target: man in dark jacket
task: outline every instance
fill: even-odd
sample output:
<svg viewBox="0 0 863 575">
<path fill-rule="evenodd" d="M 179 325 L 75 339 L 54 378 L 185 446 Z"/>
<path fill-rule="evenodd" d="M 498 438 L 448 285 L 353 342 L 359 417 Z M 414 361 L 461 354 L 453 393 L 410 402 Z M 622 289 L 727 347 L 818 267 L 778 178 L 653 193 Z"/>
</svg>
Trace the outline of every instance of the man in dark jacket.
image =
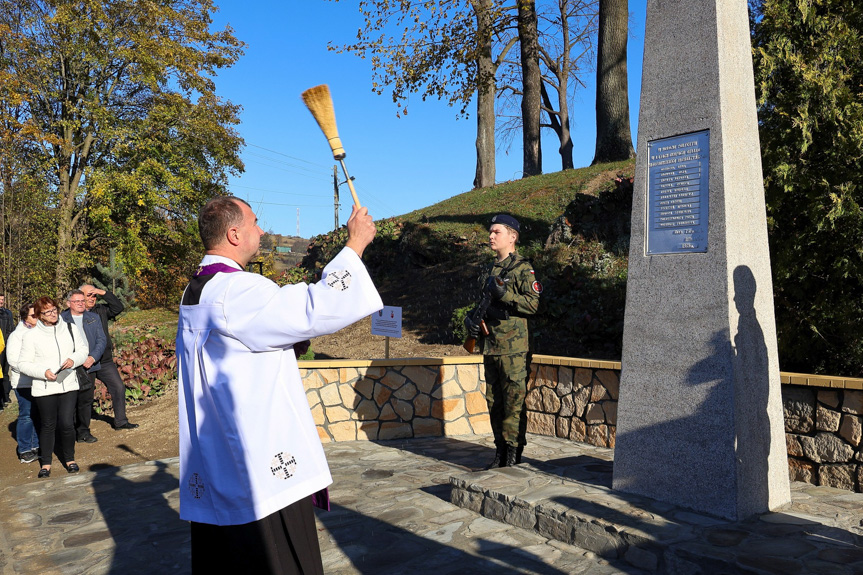
<svg viewBox="0 0 863 575">
<path fill-rule="evenodd" d="M 68 309 L 61 313 L 62 319 L 70 324 L 74 324 L 86 338 L 89 348 L 89 355 L 79 370 L 79 388 L 77 396 L 76 417 L 76 434 L 77 442 L 95 443 L 98 439 L 90 433 L 90 425 L 94 395 L 94 376 L 101 368 L 100 360 L 107 346 L 107 337 L 103 329 L 100 317 L 96 314 L 86 310 L 86 298 L 81 290 L 76 289 L 70 291 L 67 296 L 67 303 Z"/>
<path fill-rule="evenodd" d="M 4 348 L 0 353 L 0 369 L 2 369 L 2 392 L 0 395 L 0 412 L 10 401 L 11 383 L 8 374 L 9 368 L 6 356 L 5 347 L 5 343 L 16 326 L 11 311 L 5 307 L 5 295 L 0 295 L 0 332 L 2 332 Z"/>
<path fill-rule="evenodd" d="M 112 399 L 114 414 L 114 422 L 113 426 L 115 430 L 137 429 L 137 424 L 131 423 L 126 419 L 125 398 L 125 387 L 113 359 L 113 346 L 108 329 L 108 321 L 114 318 L 125 309 L 122 303 L 112 292 L 96 288 L 89 284 L 85 284 L 80 287 L 86 298 L 86 309 L 99 315 L 107 341 L 105 350 L 100 360 L 101 368 L 92 374 L 104 383 Z M 106 302 L 97 304 L 97 299 L 100 295 Z"/>
</svg>

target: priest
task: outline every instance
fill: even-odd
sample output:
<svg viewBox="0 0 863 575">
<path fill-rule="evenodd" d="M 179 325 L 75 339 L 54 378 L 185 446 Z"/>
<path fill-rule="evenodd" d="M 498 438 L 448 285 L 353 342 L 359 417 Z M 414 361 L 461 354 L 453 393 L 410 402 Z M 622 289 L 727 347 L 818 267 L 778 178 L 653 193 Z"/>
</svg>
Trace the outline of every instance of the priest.
<svg viewBox="0 0 863 575">
<path fill-rule="evenodd" d="M 382 301 L 360 257 L 375 236 L 376 228 L 366 209 L 354 207 L 347 224 L 349 239 L 340 253 L 324 269 L 319 283 L 279 286 L 265 277 L 243 271 L 259 247 L 262 230 L 251 207 L 237 197 L 218 197 L 207 202 L 199 217 L 199 230 L 206 254 L 182 298 L 176 344 L 180 386 L 179 409 L 180 437 L 180 517 L 191 522 L 192 573 L 234 572 L 323 574 L 312 501 L 325 508 L 328 504 L 326 488 L 332 480 L 297 367 L 297 356 L 311 338 L 337 331 L 383 308 Z"/>
</svg>

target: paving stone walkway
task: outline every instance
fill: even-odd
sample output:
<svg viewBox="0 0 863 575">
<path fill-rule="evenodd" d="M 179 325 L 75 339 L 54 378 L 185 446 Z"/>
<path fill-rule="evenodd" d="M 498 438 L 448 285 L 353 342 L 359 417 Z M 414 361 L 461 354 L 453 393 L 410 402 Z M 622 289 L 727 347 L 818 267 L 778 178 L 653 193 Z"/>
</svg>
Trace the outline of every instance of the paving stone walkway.
<svg viewBox="0 0 863 575">
<path fill-rule="evenodd" d="M 392 574 L 441 575 L 461 573 L 517 574 L 647 573 L 622 560 L 606 560 L 597 554 L 526 529 L 496 521 L 450 503 L 450 478 L 480 467 L 493 456 L 488 437 L 465 436 L 382 442 L 344 442 L 325 446 L 335 481 L 331 489 L 333 511 L 318 513 L 318 525 L 325 570 L 328 574 Z M 188 524 L 178 519 L 178 464 L 175 458 L 114 468 L 96 468 L 75 476 L 61 475 L 25 485 L 0 489 L 0 575 L 45 574 L 190 574 Z M 802 499 L 808 521 L 830 526 L 832 561 L 822 561 L 825 573 L 863 573 L 863 540 L 861 499 L 844 498 L 848 493 L 794 483 L 795 499 Z M 532 436 L 528 463 L 518 473 L 537 474 L 527 482 L 549 476 L 562 460 L 572 462 L 565 471 L 597 485 L 610 480 L 612 451 L 553 438 Z M 735 537 L 698 543 L 723 553 L 736 552 Z M 757 573 L 782 572 L 758 567 L 739 571 Z"/>
</svg>

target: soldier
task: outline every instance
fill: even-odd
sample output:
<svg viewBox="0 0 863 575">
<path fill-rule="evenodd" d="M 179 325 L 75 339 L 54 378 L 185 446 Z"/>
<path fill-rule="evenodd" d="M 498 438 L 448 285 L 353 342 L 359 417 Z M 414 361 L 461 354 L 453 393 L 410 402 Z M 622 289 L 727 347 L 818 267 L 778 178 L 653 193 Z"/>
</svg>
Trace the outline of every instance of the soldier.
<svg viewBox="0 0 863 575">
<path fill-rule="evenodd" d="M 513 466 L 518 463 L 526 441 L 526 424 L 525 401 L 528 372 L 527 356 L 529 349 L 527 316 L 536 313 L 542 288 L 534 273 L 531 262 L 517 253 L 515 247 L 518 240 L 520 228 L 519 222 L 510 215 L 500 214 L 492 218 L 489 233 L 489 245 L 496 255 L 495 260 L 483 267 L 479 279 L 481 288 L 492 300 L 483 319 L 472 313 L 466 317 L 465 324 L 471 336 L 478 337 L 480 348 L 484 356 L 487 402 L 496 448 L 495 458 L 488 468 Z M 489 334 L 484 335 L 481 330 L 481 322 L 484 318 Z"/>
</svg>

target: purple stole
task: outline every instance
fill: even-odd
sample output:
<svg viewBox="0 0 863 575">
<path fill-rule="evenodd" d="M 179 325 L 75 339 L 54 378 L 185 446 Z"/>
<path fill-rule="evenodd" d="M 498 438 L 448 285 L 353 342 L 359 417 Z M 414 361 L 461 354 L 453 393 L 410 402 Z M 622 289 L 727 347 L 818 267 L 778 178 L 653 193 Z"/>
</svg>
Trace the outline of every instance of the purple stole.
<svg viewBox="0 0 863 575">
<path fill-rule="evenodd" d="M 220 262 L 219 262 L 199 267 L 193 277 L 198 277 L 204 275 L 212 275 L 220 272 L 224 273 L 239 272 L 241 270 Z"/>
</svg>

